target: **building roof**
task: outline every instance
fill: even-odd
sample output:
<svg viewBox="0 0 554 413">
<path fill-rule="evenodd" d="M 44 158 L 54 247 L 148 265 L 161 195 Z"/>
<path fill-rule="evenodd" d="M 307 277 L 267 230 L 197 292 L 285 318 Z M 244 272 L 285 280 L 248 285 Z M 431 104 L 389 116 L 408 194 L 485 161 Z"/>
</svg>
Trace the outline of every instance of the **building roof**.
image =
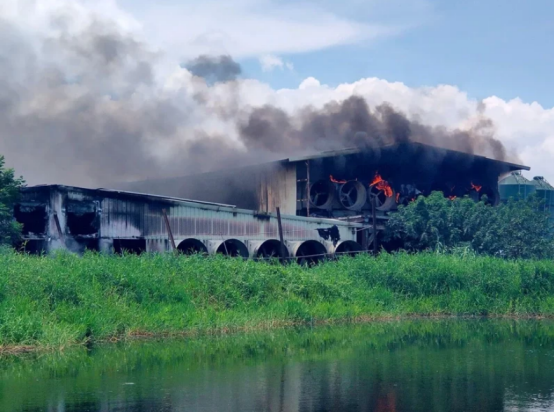
<svg viewBox="0 0 554 413">
<path fill-rule="evenodd" d="M 411 143 L 399 144 L 395 144 L 382 147 L 381 149 L 387 150 L 385 149 L 393 150 L 400 147 L 402 145 L 407 145 L 416 148 L 421 148 L 436 151 L 443 151 L 447 153 L 456 154 L 472 157 L 482 160 L 500 164 L 506 166 L 508 170 L 530 170 L 530 167 L 505 161 L 501 161 L 479 155 L 471 154 L 459 151 L 416 142 L 409 142 Z M 281 162 L 292 163 L 314 159 L 343 156 L 348 155 L 362 153 L 368 150 L 360 147 L 354 147 L 352 148 L 348 148 L 336 150 L 325 151 L 315 154 L 293 157 L 281 161 Z"/>
<path fill-rule="evenodd" d="M 529 180 L 522 176 L 520 172 L 519 171 L 516 171 L 512 172 L 507 176 L 499 181 L 499 185 L 534 185 Z"/>
<path fill-rule="evenodd" d="M 554 187 L 543 178 L 545 177 L 539 176 L 535 176 L 531 182 L 534 186 L 535 185 L 537 190 L 547 190 L 551 191 L 554 190 Z"/>
<path fill-rule="evenodd" d="M 56 191 L 68 193 L 69 192 L 76 192 L 82 194 L 116 198 L 126 197 L 136 201 L 149 202 L 167 202 L 179 205 L 184 205 L 201 209 L 216 211 L 225 211 L 235 213 L 245 213 L 256 217 L 271 218 L 277 218 L 276 213 L 270 212 L 269 213 L 240 208 L 232 205 L 173 197 L 142 193 L 101 188 L 96 189 L 54 184 L 48 184 L 25 187 L 21 188 L 21 192 L 31 194 L 38 191 L 43 192 Z M 314 217 L 308 217 L 286 214 L 281 215 L 292 221 L 297 221 L 327 225 L 334 225 L 352 227 L 362 227 L 362 223 L 348 222 L 332 218 Z M 24 202 L 29 202 L 25 199 Z"/>
<path fill-rule="evenodd" d="M 138 198 L 148 199 L 162 201 L 186 202 L 205 205 L 232 208 L 236 208 L 236 206 L 234 205 L 197 200 L 152 194 L 137 192 L 111 189 L 101 188 L 88 188 L 55 184 L 50 184 L 48 185 L 39 185 L 21 188 L 23 192 L 29 192 L 44 189 L 48 190 L 53 189 L 65 191 L 93 192 L 100 195 L 112 196 L 121 195 Z"/>
</svg>

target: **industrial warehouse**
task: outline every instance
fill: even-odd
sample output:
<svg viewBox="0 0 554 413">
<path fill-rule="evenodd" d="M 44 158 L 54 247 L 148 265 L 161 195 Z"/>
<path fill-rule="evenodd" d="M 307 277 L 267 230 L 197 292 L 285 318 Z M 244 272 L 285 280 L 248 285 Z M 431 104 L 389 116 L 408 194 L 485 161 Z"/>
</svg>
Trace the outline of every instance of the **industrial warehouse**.
<svg viewBox="0 0 554 413">
<path fill-rule="evenodd" d="M 475 200 L 486 199 L 492 206 L 511 197 L 526 196 L 535 191 L 543 191 L 549 209 L 552 203 L 549 184 L 538 176 L 532 183 L 519 174 L 530 167 L 418 143 L 404 143 L 378 149 L 355 148 L 290 158 L 266 164 L 176 178 L 118 184 L 116 189 L 89 189 L 55 185 L 46 185 L 24 188 L 21 202 L 15 207 L 15 218 L 23 224 L 24 246 L 28 252 L 48 252 L 61 248 L 80 253 L 87 249 L 105 252 L 161 252 L 175 249 L 187 253 L 221 254 L 251 258 L 290 257 L 300 262 L 315 261 L 327 256 L 357 253 L 377 246 L 379 232 L 383 230 L 389 213 L 423 195 L 440 190 L 449 198 L 468 196 Z"/>
</svg>

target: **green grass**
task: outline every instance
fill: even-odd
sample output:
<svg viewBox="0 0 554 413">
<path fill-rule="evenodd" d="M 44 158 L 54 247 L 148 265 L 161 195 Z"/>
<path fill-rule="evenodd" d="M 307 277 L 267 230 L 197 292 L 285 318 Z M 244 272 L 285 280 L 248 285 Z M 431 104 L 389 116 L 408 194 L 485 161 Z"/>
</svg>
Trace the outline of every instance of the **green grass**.
<svg viewBox="0 0 554 413">
<path fill-rule="evenodd" d="M 176 335 L 261 329 L 294 324 L 358 320 L 413 315 L 439 315 L 554 316 L 554 261 L 510 261 L 488 257 L 429 254 L 383 254 L 376 258 L 365 255 L 326 263 L 313 268 L 213 257 L 163 255 L 113 256 L 90 254 L 80 257 L 63 253 L 48 258 L 9 253 L 0 253 L 0 347 L 37 346 L 45 348 L 62 348 L 69 345 L 141 335 Z"/>
</svg>

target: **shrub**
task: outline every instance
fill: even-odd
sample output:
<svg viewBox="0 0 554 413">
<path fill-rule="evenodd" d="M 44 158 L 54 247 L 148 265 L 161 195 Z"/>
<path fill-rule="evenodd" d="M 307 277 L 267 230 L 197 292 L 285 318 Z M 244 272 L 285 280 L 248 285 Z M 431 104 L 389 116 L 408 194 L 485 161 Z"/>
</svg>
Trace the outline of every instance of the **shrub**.
<svg viewBox="0 0 554 413">
<path fill-rule="evenodd" d="M 21 225 L 16 222 L 13 217 L 14 204 L 18 201 L 20 190 L 25 181 L 21 178 L 15 178 L 14 170 L 5 167 L 5 161 L 4 157 L 0 155 L 0 245 L 14 245 L 18 240 L 21 233 Z"/>
<path fill-rule="evenodd" d="M 400 206 L 398 212 L 391 215 L 386 228 L 385 242 L 393 241 L 400 244 L 402 248 L 409 251 L 440 250 L 454 251 L 469 247 L 477 253 L 507 258 L 547 258 L 554 257 L 554 243 L 552 235 L 552 226 L 549 221 L 549 214 L 542 207 L 542 201 L 535 197 L 517 201 L 511 200 L 494 208 L 483 201 L 475 202 L 467 197 L 453 200 L 444 197 L 441 192 L 434 192 L 429 196 L 420 198 L 406 206 Z"/>
</svg>

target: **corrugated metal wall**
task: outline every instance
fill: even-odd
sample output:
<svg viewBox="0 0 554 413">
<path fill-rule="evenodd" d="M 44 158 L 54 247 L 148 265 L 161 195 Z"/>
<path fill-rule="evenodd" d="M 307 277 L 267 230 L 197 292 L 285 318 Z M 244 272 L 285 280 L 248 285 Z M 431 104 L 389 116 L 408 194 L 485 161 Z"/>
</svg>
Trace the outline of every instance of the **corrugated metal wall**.
<svg viewBox="0 0 554 413">
<path fill-rule="evenodd" d="M 206 245 L 219 241 L 237 239 L 249 245 L 253 242 L 279 238 L 278 225 L 276 215 L 222 205 L 106 190 L 95 190 L 61 186 L 46 186 L 25 190 L 22 202 L 36 200 L 48 206 L 48 240 L 52 248 L 65 247 L 72 243 L 91 245 L 91 240 L 96 240 L 99 250 L 109 250 L 113 239 L 146 239 L 147 251 L 163 251 L 170 248 L 168 231 L 162 211 L 166 211 L 173 236 L 177 244 L 181 241 L 190 238 L 201 240 Z M 320 218 L 309 218 L 283 214 L 282 219 L 284 240 L 289 242 L 311 240 L 315 240 L 325 244 L 328 250 L 332 250 L 328 240 L 324 240 L 316 229 L 328 229 L 334 225 L 338 227 L 341 241 L 356 241 L 358 228 L 362 225 Z M 84 211 L 96 211 L 98 224 L 97 233 L 71 233 L 68 222 L 69 213 L 67 206 L 81 205 Z M 56 214 L 60 225 L 59 232 L 54 218 Z"/>
<path fill-rule="evenodd" d="M 276 207 L 280 207 L 283 214 L 296 215 L 297 191 L 297 181 L 296 164 L 288 164 L 284 165 L 278 165 L 260 175 L 258 192 L 259 206 L 259 211 L 271 212 L 275 211 Z"/>
<path fill-rule="evenodd" d="M 261 239 L 278 238 L 278 227 L 275 215 L 258 215 L 252 211 L 222 207 L 209 207 L 187 203 L 180 204 L 171 202 L 165 205 L 171 229 L 175 238 L 196 238 L 203 239 L 212 237 L 216 238 Z M 167 229 L 164 222 L 162 211 L 164 203 L 155 204 L 143 203 L 134 201 L 106 198 L 102 201 L 101 224 L 100 232 L 102 238 L 126 238 L 143 237 L 148 239 L 167 238 Z M 325 228 L 334 225 L 338 226 L 342 239 L 356 240 L 356 236 L 352 232 L 353 225 L 341 222 L 321 219 L 310 219 L 293 216 L 283 215 L 282 219 L 284 238 L 291 240 L 318 239 L 317 228 Z"/>
</svg>

